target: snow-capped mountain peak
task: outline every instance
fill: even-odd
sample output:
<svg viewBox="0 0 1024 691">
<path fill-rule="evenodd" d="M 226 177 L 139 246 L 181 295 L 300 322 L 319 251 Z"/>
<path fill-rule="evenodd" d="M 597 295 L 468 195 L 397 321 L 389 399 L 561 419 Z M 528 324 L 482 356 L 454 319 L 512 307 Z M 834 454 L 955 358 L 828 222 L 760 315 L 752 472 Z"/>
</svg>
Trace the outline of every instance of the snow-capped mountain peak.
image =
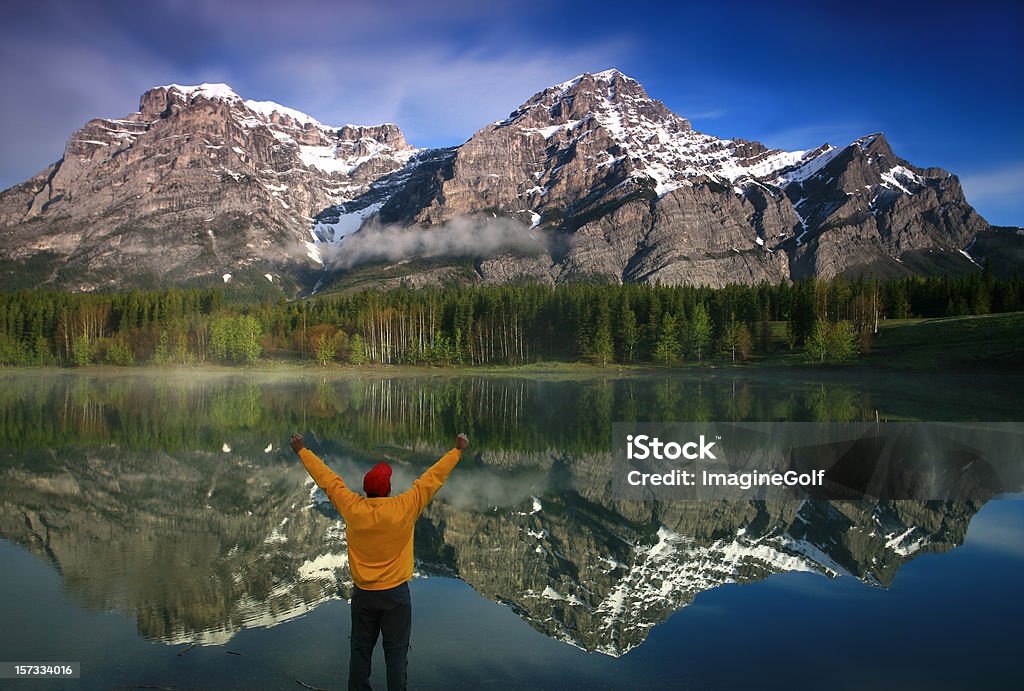
<svg viewBox="0 0 1024 691">
<path fill-rule="evenodd" d="M 733 185 L 745 178 L 760 179 L 799 162 L 807 152 L 770 151 L 756 142 L 726 140 L 694 131 L 689 121 L 673 112 L 661 102 L 650 98 L 641 84 L 615 68 L 594 74 L 587 73 L 539 92 L 496 127 L 519 126 L 528 134 L 538 134 L 561 148 L 585 146 L 600 166 L 622 165 L 632 179 L 652 181 L 658 197 L 681 187 L 709 180 Z M 595 131 L 602 133 L 600 151 L 590 152 Z"/>
<path fill-rule="evenodd" d="M 202 83 L 204 84 L 187 86 L 175 84 L 160 86 L 155 88 L 170 91 L 174 91 L 190 98 L 202 97 L 213 100 L 238 101 L 242 100 L 240 96 L 228 85 L 223 83 Z"/>
<path fill-rule="evenodd" d="M 333 177 L 350 177 L 362 166 L 373 163 L 376 159 L 386 159 L 388 163 L 382 167 L 390 169 L 404 165 L 417 149 L 409 145 L 396 125 L 326 125 L 308 114 L 272 101 L 244 100 L 227 84 L 206 83 L 192 86 L 174 84 L 157 87 L 145 93 L 140 113 L 163 118 L 170 107 L 170 102 L 161 110 L 146 107 L 146 103 L 156 95 L 159 103 L 160 96 L 180 107 L 199 105 L 203 100 L 223 102 L 228 105 L 230 116 L 238 125 L 249 130 L 265 128 L 274 138 L 276 147 L 291 150 L 305 167 Z M 337 200 L 346 201 L 366 185 L 361 182 L 358 186 L 339 190 Z M 223 145 L 218 141 L 210 141 L 209 146 Z"/>
<path fill-rule="evenodd" d="M 247 108 L 261 115 L 269 122 L 274 121 L 276 115 L 278 119 L 282 117 L 289 118 L 299 125 L 328 129 L 340 129 L 340 127 L 326 126 L 316 119 L 303 112 L 287 107 L 272 101 L 263 101 L 247 100 L 243 102 Z"/>
<path fill-rule="evenodd" d="M 543 93 L 551 93 L 557 98 L 563 98 L 570 95 L 582 85 L 586 88 L 596 88 L 608 93 L 613 92 L 616 88 L 624 85 L 628 91 L 639 92 L 645 99 L 647 95 L 642 85 L 637 81 L 615 68 L 593 73 L 583 73 L 571 79 L 546 89 Z"/>
</svg>

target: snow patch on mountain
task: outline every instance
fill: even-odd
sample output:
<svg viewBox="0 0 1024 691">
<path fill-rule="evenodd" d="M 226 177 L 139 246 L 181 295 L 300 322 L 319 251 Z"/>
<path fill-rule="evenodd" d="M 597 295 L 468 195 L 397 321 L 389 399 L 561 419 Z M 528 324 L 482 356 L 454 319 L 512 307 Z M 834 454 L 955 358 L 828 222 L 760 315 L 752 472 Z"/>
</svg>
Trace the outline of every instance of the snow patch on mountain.
<svg viewBox="0 0 1024 691">
<path fill-rule="evenodd" d="M 788 170 L 784 170 L 781 174 L 771 180 L 770 184 L 783 189 L 790 184 L 803 182 L 815 175 L 838 155 L 843 150 L 826 144 L 819 154 L 812 152 L 800 161 L 798 165 Z"/>
<path fill-rule="evenodd" d="M 342 211 L 335 217 L 326 217 L 315 222 L 312 231 L 315 244 L 338 244 L 348 235 L 357 231 L 364 221 L 373 215 L 382 207 L 385 202 L 381 201 L 358 210 L 347 212 L 343 211 L 344 206 L 340 207 Z"/>
<path fill-rule="evenodd" d="M 585 78 L 588 74 L 584 73 L 576 76 L 569 80 L 563 82 L 551 87 L 547 91 L 555 92 L 556 98 L 563 98 Z M 595 73 L 591 75 L 597 82 L 610 84 L 617 76 L 627 81 L 638 84 L 638 82 L 624 74 L 617 69 L 613 68 Z"/>
<path fill-rule="evenodd" d="M 275 113 L 282 116 L 286 116 L 301 126 L 309 126 L 326 129 L 340 129 L 332 126 L 325 126 L 316 119 L 303 112 L 293 109 L 271 101 L 264 101 L 246 100 L 244 103 L 246 107 L 262 116 L 268 121 L 272 120 Z"/>
<path fill-rule="evenodd" d="M 193 85 L 189 86 L 174 84 L 165 85 L 157 88 L 161 88 L 170 91 L 176 91 L 191 98 L 202 97 L 209 99 L 215 99 L 229 101 L 242 101 L 241 97 L 228 85 L 223 83 L 205 83 L 198 85 Z"/>
<path fill-rule="evenodd" d="M 678 609 L 688 605 L 697 594 L 725 584 L 750 580 L 751 575 L 767 576 L 774 573 L 789 572 L 819 573 L 829 577 L 846 576 L 851 574 L 821 549 L 808 541 L 777 533 L 755 538 L 746 537 L 743 528 L 733 537 L 719 540 L 709 545 L 699 545 L 692 539 L 661 526 L 657 533 L 657 541 L 649 546 L 635 548 L 633 563 L 592 612 L 601 619 L 605 643 L 597 647 L 597 651 L 612 656 L 621 656 L 640 643 L 647 633 L 659 620 L 659 612 L 665 608 Z M 895 540 L 890 544 L 900 554 L 911 553 L 900 551 L 902 543 Z M 625 570 L 625 565 L 606 557 L 607 562 Z M 570 597 L 562 594 L 557 599 L 570 601 Z M 623 634 L 639 631 L 640 636 Z M 915 545 L 903 549 L 914 549 Z"/>
<path fill-rule="evenodd" d="M 915 192 L 910 188 L 922 186 L 923 182 L 917 174 L 903 166 L 898 165 L 881 174 L 883 182 L 883 186 L 896 189 L 906 194 L 911 195 Z"/>
<path fill-rule="evenodd" d="M 298 580 L 302 581 L 309 580 L 335 580 L 337 572 L 345 568 L 348 564 L 348 556 L 347 551 L 325 553 L 306 561 L 299 565 L 297 572 Z"/>
<path fill-rule="evenodd" d="M 379 157 L 388 156 L 403 165 L 415 154 L 416 150 L 408 150 L 396 151 L 388 145 L 368 137 L 364 137 L 359 142 L 370 152 L 359 156 L 345 156 L 341 147 L 336 144 L 317 146 L 299 145 L 299 158 L 307 167 L 316 168 L 324 172 L 334 174 L 350 175 L 361 165 Z"/>
</svg>

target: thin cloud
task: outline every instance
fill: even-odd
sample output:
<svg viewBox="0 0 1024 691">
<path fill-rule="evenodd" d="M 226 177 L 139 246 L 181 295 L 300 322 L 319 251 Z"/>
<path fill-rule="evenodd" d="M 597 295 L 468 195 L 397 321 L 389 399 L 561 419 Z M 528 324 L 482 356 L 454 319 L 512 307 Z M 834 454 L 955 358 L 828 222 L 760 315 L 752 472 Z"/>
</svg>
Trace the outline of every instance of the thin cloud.
<svg viewBox="0 0 1024 691">
<path fill-rule="evenodd" d="M 9 95 L 0 106 L 0 188 L 23 181 L 60 157 L 68 136 L 91 118 L 122 116 L 134 110 L 144 89 L 164 83 L 227 82 L 245 98 L 276 101 L 305 112 L 328 124 L 395 122 L 414 146 L 460 145 L 480 127 L 504 116 L 537 91 L 582 72 L 614 65 L 629 51 L 626 43 L 606 38 L 556 46 L 538 46 L 529 32 L 502 30 L 504 14 L 542 11 L 538 3 L 495 5 L 462 0 L 428 3 L 327 2 L 316 0 L 287 5 L 236 0 L 214 3 L 185 0 L 157 0 L 142 13 L 126 3 L 54 2 L 20 8 L 0 32 L 1 88 Z"/>
<path fill-rule="evenodd" d="M 688 112 L 683 116 L 692 121 L 718 119 L 728 116 L 728 111 L 724 109 L 709 109 L 701 111 Z"/>
<path fill-rule="evenodd" d="M 1008 202 L 1018 200 L 1024 197 L 1024 163 L 1018 163 L 984 171 L 979 171 L 961 176 L 960 180 L 966 197 L 973 202 L 978 201 L 1003 201 Z"/>
<path fill-rule="evenodd" d="M 516 11 L 512 3 L 482 2 L 475 0 L 437 0 L 427 3 L 416 0 L 390 0 L 386 3 L 375 0 L 296 0 L 286 3 L 264 0 L 152 0 L 152 4 L 161 6 L 167 14 L 186 17 L 190 23 L 206 26 L 220 26 L 234 34 L 248 38 L 275 37 L 277 46 L 290 40 L 295 45 L 317 41 L 331 41 L 318 47 L 328 49 L 333 45 L 378 45 L 391 39 L 446 27 L 455 24 L 497 18 L 504 12 Z"/>
<path fill-rule="evenodd" d="M 496 54 L 488 51 L 473 51 L 454 56 L 442 45 L 423 45 L 419 50 L 380 55 L 335 56 L 332 60 L 317 51 L 300 52 L 256 67 L 269 83 L 288 83 L 291 92 L 289 105 L 308 112 L 323 121 L 337 124 L 393 122 L 399 125 L 410 142 L 417 146 L 437 146 L 461 144 L 479 128 L 505 116 L 533 94 L 583 72 L 614 64 L 615 57 L 623 52 L 620 43 L 562 52 L 510 50 Z"/>
<path fill-rule="evenodd" d="M 69 136 L 89 120 L 98 117 L 119 117 L 136 110 L 141 92 L 155 80 L 174 73 L 168 62 L 123 37 L 118 28 L 91 14 L 47 6 L 46 10 L 52 10 L 47 22 L 6 29 L 0 41 L 0 87 L 5 95 L 0 106 L 0 189 L 22 182 L 60 158 Z"/>
</svg>

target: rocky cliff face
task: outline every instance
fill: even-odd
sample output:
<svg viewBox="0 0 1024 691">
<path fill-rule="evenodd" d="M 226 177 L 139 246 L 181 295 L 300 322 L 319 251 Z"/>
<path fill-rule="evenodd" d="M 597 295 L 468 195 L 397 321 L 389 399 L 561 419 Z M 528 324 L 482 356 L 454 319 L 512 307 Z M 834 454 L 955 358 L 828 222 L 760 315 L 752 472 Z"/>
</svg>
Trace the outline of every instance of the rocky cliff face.
<svg viewBox="0 0 1024 691">
<path fill-rule="evenodd" d="M 790 252 L 794 277 L 813 275 L 832 276 L 847 270 L 851 266 L 863 266 L 876 261 L 900 262 L 905 254 L 926 251 L 958 254 L 990 226 L 967 204 L 957 178 L 940 168 L 921 169 L 896 156 L 881 133 L 861 138 L 843 150 L 829 149 L 805 165 L 784 173 L 772 181 L 784 190 L 800 222 L 793 242 L 782 245 Z"/>
<path fill-rule="evenodd" d="M 694 131 L 688 122 L 648 96 L 641 85 L 616 70 L 581 76 L 535 95 L 505 120 L 485 127 L 434 169 L 432 192 L 424 197 L 422 186 L 401 189 L 382 208 L 378 217 L 389 223 L 439 225 L 461 215 L 497 212 L 512 216 L 560 240 L 539 269 L 537 258 L 510 255 L 477 264 L 483 281 L 502 282 L 518 276 L 557 282 L 592 276 L 614 281 L 680 283 L 716 286 L 819 275 L 826 278 L 887 263 L 897 268 L 904 253 L 936 251 L 967 265 L 970 260 L 959 253 L 988 225 L 966 202 L 956 177 L 940 169 L 918 169 L 894 155 L 882 134 L 870 135 L 840 149 L 826 145 L 811 151 L 784 152 L 739 139 L 723 140 Z"/>
<path fill-rule="evenodd" d="M 395 125 L 328 127 L 301 113 L 270 102 L 244 101 L 227 86 L 206 84 L 196 87 L 167 86 L 151 89 L 142 96 L 138 111 L 122 119 L 93 119 L 69 139 L 63 158 L 33 179 L 0 195 L 0 234 L 4 256 L 15 260 L 44 252 L 53 258 L 52 283 L 83 290 L 143 283 L 183 283 L 202 277 L 228 281 L 224 276 L 251 269 L 250 273 L 286 276 L 302 268 L 316 252 L 311 234 L 312 217 L 324 208 L 363 194 L 378 177 L 402 167 L 415 152 Z"/>
<path fill-rule="evenodd" d="M 493 218 L 505 219 L 544 251 L 523 253 L 518 243 L 467 242 L 459 257 L 475 260 L 475 282 L 496 283 L 525 279 L 553 283 L 582 279 L 720 285 L 861 272 L 896 274 L 933 266 L 971 268 L 971 258 L 962 252 L 988 225 L 967 203 L 956 177 L 940 169 L 919 169 L 895 155 L 882 134 L 869 135 L 844 147 L 785 152 L 740 139 L 726 140 L 700 133 L 617 69 L 578 77 L 538 93 L 501 121 L 486 126 L 459 147 L 417 152 L 394 125 L 328 127 L 303 114 L 274 103 L 245 101 L 224 85 L 158 87 L 143 95 L 138 112 L 118 120 L 93 120 L 70 139 L 63 159 L 25 183 L 0 194 L 0 257 L 16 263 L 35 258 L 49 269 L 43 280 L 85 291 L 106 286 L 268 274 L 271 282 L 325 285 L 357 269 L 351 237 L 358 232 L 375 232 L 373 243 L 387 245 L 389 231 L 399 228 L 442 234 L 454 222 L 477 222 L 483 239 Z M 441 257 L 418 269 L 416 252 L 401 257 L 404 279 L 418 285 L 458 278 Z M 369 269 L 385 284 L 392 255 Z"/>
</svg>

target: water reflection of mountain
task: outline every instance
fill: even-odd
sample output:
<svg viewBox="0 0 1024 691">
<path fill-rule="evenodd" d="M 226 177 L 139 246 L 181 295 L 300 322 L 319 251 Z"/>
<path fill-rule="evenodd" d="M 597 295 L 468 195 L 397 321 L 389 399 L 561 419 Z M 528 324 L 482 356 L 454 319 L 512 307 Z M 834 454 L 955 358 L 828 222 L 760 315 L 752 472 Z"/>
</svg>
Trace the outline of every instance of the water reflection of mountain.
<svg viewBox="0 0 1024 691">
<path fill-rule="evenodd" d="M 298 573 L 312 573 L 305 554 L 336 548 L 341 538 L 324 516 L 303 509 L 310 504 L 301 469 L 233 454 L 136 454 L 110 446 L 63 450 L 58 454 L 43 453 L 38 460 L 46 470 L 36 471 L 36 459 L 27 459 L 27 467 L 4 469 L 0 496 L 0 536 L 22 545 L 55 564 L 70 595 L 89 608 L 127 612 L 137 618 L 140 633 L 147 638 L 171 641 L 223 642 L 241 627 L 270 623 L 296 614 L 337 593 L 333 583 L 321 578 L 296 579 Z"/>
<path fill-rule="evenodd" d="M 405 486 L 444 450 L 439 444 L 465 428 L 474 448 L 416 529 L 421 571 L 456 575 L 486 597 L 505 603 L 546 635 L 592 650 L 618 655 L 642 642 L 650 629 L 709 588 L 799 569 L 854 577 L 872 585 L 887 587 L 901 565 L 922 551 L 946 551 L 962 542 L 976 503 L 640 503 L 612 497 L 609 456 L 611 423 L 638 420 L 872 420 L 878 417 L 953 419 L 969 414 L 994 420 L 1018 417 L 1023 389 L 1009 376 L 996 381 L 885 376 L 796 379 L 772 373 L 542 380 L 519 377 L 428 377 L 346 376 L 334 379 L 229 373 L 134 373 L 128 374 L 9 374 L 0 376 L 0 537 L 25 546 L 58 568 L 68 592 L 88 607 L 130 613 L 144 637 L 167 641 L 224 642 L 242 627 L 266 626 L 291 618 L 348 589 L 344 533 L 332 511 L 316 505 L 306 474 L 289 450 L 280 450 L 292 430 L 300 430 L 346 478 L 359 478 L 369 460 L 387 459 L 396 466 L 395 486 Z"/>
<path fill-rule="evenodd" d="M 600 454 L 484 452 L 455 476 L 417 527 L 417 548 L 421 571 L 449 573 L 465 580 L 484 596 L 506 604 L 544 634 L 584 648 L 618 655 L 642 643 L 650 629 L 705 591 L 725 583 L 753 581 L 784 571 L 814 571 L 828 576 L 849 575 L 871 585 L 887 587 L 900 566 L 922 551 L 945 551 L 961 543 L 978 504 L 893 502 L 885 503 L 619 503 L 609 495 L 609 458 Z M 59 569 L 68 593 L 90 608 L 127 612 L 136 618 L 141 636 L 170 642 L 223 643 L 242 627 L 266 626 L 287 620 L 348 589 L 344 534 L 331 511 L 317 504 L 301 466 L 274 446 L 271 450 L 141 454 L 108 446 L 38 452 L 5 461 L 0 492 L 0 537 L 24 545 Z M 359 465 L 332 453 L 332 464 L 347 477 L 358 477 Z M 399 465 L 396 483 L 407 482 L 420 468 L 413 463 Z M 420 452 L 416 458 L 428 460 L 435 452 Z"/>
<path fill-rule="evenodd" d="M 522 501 L 518 506 L 496 511 L 467 511 L 450 502 L 428 508 L 430 551 L 447 567 L 485 596 L 509 605 L 535 628 L 554 638 L 591 650 L 617 656 L 642 643 L 651 628 L 694 600 L 699 593 L 726 584 L 760 580 L 776 572 L 811 571 L 828 577 L 849 576 L 872 586 L 888 587 L 900 567 L 921 552 L 944 552 L 960 544 L 980 503 L 922 502 L 684 502 L 617 502 L 608 491 L 610 458 L 603 456 L 551 456 L 547 486 L 564 490 Z M 451 488 L 458 495 L 458 477 Z"/>
</svg>

